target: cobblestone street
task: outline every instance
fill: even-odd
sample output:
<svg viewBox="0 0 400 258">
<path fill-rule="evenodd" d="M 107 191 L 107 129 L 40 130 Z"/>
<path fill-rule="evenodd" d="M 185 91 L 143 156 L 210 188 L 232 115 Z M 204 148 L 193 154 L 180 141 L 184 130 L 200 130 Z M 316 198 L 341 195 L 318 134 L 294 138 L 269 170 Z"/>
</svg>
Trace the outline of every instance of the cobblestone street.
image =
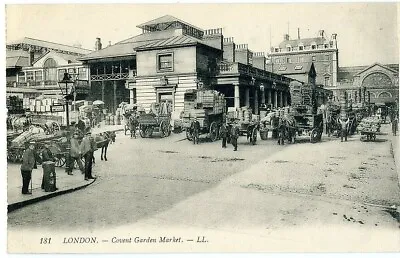
<svg viewBox="0 0 400 258">
<path fill-rule="evenodd" d="M 324 138 L 321 143 L 313 144 L 303 142 L 292 145 L 278 146 L 274 140 L 260 141 L 254 147 L 246 142 L 246 137 L 239 137 L 239 152 L 233 152 L 232 146 L 222 150 L 220 141 L 212 143 L 203 141 L 197 146 L 186 140 L 184 133 L 174 134 L 167 138 L 131 139 L 122 132 L 117 135 L 116 143 L 109 147 L 108 162 L 100 161 L 99 152 L 95 155 L 97 161 L 93 172 L 99 176 L 96 182 L 84 189 L 25 207 L 8 214 L 9 234 L 16 238 L 23 232 L 39 228 L 43 231 L 70 231 L 74 228 L 89 232 L 115 232 L 139 229 L 143 230 L 172 228 L 176 230 L 192 229 L 203 232 L 225 233 L 249 237 L 259 236 L 268 238 L 267 250 L 277 250 L 285 244 L 294 242 L 293 251 L 315 250 L 315 240 L 319 243 L 320 249 L 342 251 L 365 249 L 399 251 L 399 221 L 398 213 L 387 208 L 393 205 L 400 205 L 399 183 L 391 145 L 392 135 L 382 135 L 378 142 L 361 142 L 358 135 L 351 137 L 348 142 L 341 143 L 338 138 Z M 334 239 L 342 249 L 338 250 L 331 244 Z M 387 237 L 388 241 L 380 243 L 378 237 Z M 330 233 L 329 228 L 334 225 L 338 229 Z M 371 233 L 368 239 L 363 238 L 367 232 Z M 236 251 L 246 249 L 244 245 Z M 291 251 L 286 244 L 285 250 Z"/>
</svg>

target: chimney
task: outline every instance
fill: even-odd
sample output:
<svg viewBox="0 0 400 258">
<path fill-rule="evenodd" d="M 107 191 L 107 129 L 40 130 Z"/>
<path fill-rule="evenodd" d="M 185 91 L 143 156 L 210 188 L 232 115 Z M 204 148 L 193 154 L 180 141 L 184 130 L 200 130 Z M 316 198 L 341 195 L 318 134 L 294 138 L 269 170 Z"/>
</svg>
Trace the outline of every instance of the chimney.
<svg viewBox="0 0 400 258">
<path fill-rule="evenodd" d="M 290 38 L 289 34 L 284 34 L 284 41 L 288 41 Z"/>
<path fill-rule="evenodd" d="M 109 41 L 108 46 L 108 47 L 111 46 L 111 41 Z"/>
<path fill-rule="evenodd" d="M 209 29 L 204 31 L 204 33 L 203 40 L 209 44 L 210 45 L 216 48 L 221 50 L 223 49 L 223 45 L 224 39 L 222 33 L 222 28 L 219 28 L 215 29 Z"/>
<path fill-rule="evenodd" d="M 236 46 L 234 42 L 234 38 L 232 37 L 228 37 L 230 38 L 224 38 L 223 41 L 223 59 L 229 62 L 235 62 L 235 52 Z"/>
<path fill-rule="evenodd" d="M 298 39 L 300 39 L 300 28 L 298 28 Z"/>
<path fill-rule="evenodd" d="M 32 48 L 29 48 L 29 65 L 32 66 L 34 61 L 34 52 Z"/>
<path fill-rule="evenodd" d="M 102 48 L 101 38 L 96 38 L 95 47 L 95 51 L 101 50 Z"/>
<path fill-rule="evenodd" d="M 324 30 L 319 30 L 318 34 L 318 38 L 319 37 L 323 38 L 325 35 L 324 34 Z"/>
</svg>

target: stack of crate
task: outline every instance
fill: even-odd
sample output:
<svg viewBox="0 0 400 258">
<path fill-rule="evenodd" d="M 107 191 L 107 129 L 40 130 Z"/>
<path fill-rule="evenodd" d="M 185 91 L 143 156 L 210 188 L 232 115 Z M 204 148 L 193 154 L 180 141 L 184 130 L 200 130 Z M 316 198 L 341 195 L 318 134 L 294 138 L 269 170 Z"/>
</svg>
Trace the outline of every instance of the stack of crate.
<svg viewBox="0 0 400 258">
<path fill-rule="evenodd" d="M 348 103 L 347 92 L 343 91 L 340 94 L 340 99 L 339 103 L 340 107 L 340 118 L 343 119 L 347 119 L 347 107 Z"/>
<path fill-rule="evenodd" d="M 294 81 L 293 80 L 290 84 L 290 88 L 291 102 L 293 106 L 301 105 L 303 101 L 302 98 L 302 84 L 298 82 Z"/>
<path fill-rule="evenodd" d="M 313 104 L 312 96 L 312 92 L 313 90 L 311 85 L 307 84 L 308 85 L 303 85 L 301 92 L 302 98 L 302 103 L 303 105 L 312 106 Z"/>
</svg>

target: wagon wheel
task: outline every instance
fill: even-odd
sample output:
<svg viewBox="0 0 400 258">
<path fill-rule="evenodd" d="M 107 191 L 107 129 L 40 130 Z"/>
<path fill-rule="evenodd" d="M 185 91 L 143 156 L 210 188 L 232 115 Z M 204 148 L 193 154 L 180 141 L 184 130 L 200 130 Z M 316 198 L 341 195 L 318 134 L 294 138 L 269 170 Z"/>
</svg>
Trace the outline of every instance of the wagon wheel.
<svg viewBox="0 0 400 258">
<path fill-rule="evenodd" d="M 53 122 L 52 125 L 52 129 L 54 134 L 55 133 L 59 131 L 60 131 L 60 126 L 57 122 Z"/>
<path fill-rule="evenodd" d="M 257 140 L 257 128 L 255 128 L 257 127 L 253 128 L 251 135 L 250 142 L 251 140 L 252 145 L 255 145 Z"/>
<path fill-rule="evenodd" d="M 162 137 L 166 137 L 170 135 L 170 129 L 169 124 L 164 121 L 161 121 L 160 125 L 160 129 L 161 135 Z"/>
<path fill-rule="evenodd" d="M 146 137 L 145 133 L 146 127 L 142 125 L 139 125 L 139 133 L 142 138 L 145 138 Z"/>
<path fill-rule="evenodd" d="M 65 165 L 66 161 L 65 156 L 64 156 L 60 154 L 61 155 L 56 155 L 55 160 L 55 166 L 57 167 L 61 167 Z"/>
<path fill-rule="evenodd" d="M 145 128 L 144 135 L 145 133 L 145 137 L 150 138 L 152 135 L 153 131 L 153 127 L 152 126 L 148 126 Z"/>
<path fill-rule="evenodd" d="M 187 128 L 186 131 L 186 138 L 190 141 L 194 140 L 193 139 L 193 136 L 189 128 Z"/>
<path fill-rule="evenodd" d="M 310 142 L 313 143 L 317 142 L 318 138 L 318 130 L 315 128 L 311 130 L 310 137 Z"/>
<path fill-rule="evenodd" d="M 212 122 L 210 126 L 209 135 L 209 139 L 210 137 L 211 141 L 216 141 L 218 138 L 218 124 L 216 122 Z"/>
</svg>

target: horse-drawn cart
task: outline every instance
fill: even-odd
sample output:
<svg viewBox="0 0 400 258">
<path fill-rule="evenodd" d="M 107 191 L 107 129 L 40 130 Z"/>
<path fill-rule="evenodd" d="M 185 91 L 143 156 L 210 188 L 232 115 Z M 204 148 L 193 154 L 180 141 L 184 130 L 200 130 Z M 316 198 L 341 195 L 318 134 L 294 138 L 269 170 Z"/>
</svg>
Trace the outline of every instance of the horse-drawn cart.
<svg viewBox="0 0 400 258">
<path fill-rule="evenodd" d="M 168 137 L 171 133 L 171 127 L 170 123 L 171 117 L 171 104 L 165 102 L 161 103 L 152 103 L 149 113 L 143 113 L 139 115 L 138 119 L 140 136 L 143 138 L 148 138 L 152 136 L 153 132 L 159 132 L 161 135 L 161 137 Z"/>
<path fill-rule="evenodd" d="M 206 134 L 208 138 L 212 141 L 216 141 L 219 137 L 219 131 L 224 119 L 224 116 L 226 108 L 226 104 L 225 100 L 224 95 L 216 91 L 212 90 L 188 90 L 184 95 L 184 111 L 182 117 L 182 125 L 186 131 L 186 136 L 188 140 L 193 141 L 193 135 L 191 130 L 191 126 L 195 118 L 196 118 L 200 125 L 200 134 Z"/>
<path fill-rule="evenodd" d="M 239 131 L 239 135 L 242 136 L 246 136 L 248 141 L 253 145 L 255 145 L 256 144 L 258 131 L 260 130 L 260 124 L 259 117 L 257 116 L 252 115 L 252 111 L 250 108 L 246 107 L 242 107 L 240 108 L 234 112 L 228 112 L 228 120 L 233 121 L 231 120 L 236 120 L 237 125 L 238 123 Z"/>
</svg>

